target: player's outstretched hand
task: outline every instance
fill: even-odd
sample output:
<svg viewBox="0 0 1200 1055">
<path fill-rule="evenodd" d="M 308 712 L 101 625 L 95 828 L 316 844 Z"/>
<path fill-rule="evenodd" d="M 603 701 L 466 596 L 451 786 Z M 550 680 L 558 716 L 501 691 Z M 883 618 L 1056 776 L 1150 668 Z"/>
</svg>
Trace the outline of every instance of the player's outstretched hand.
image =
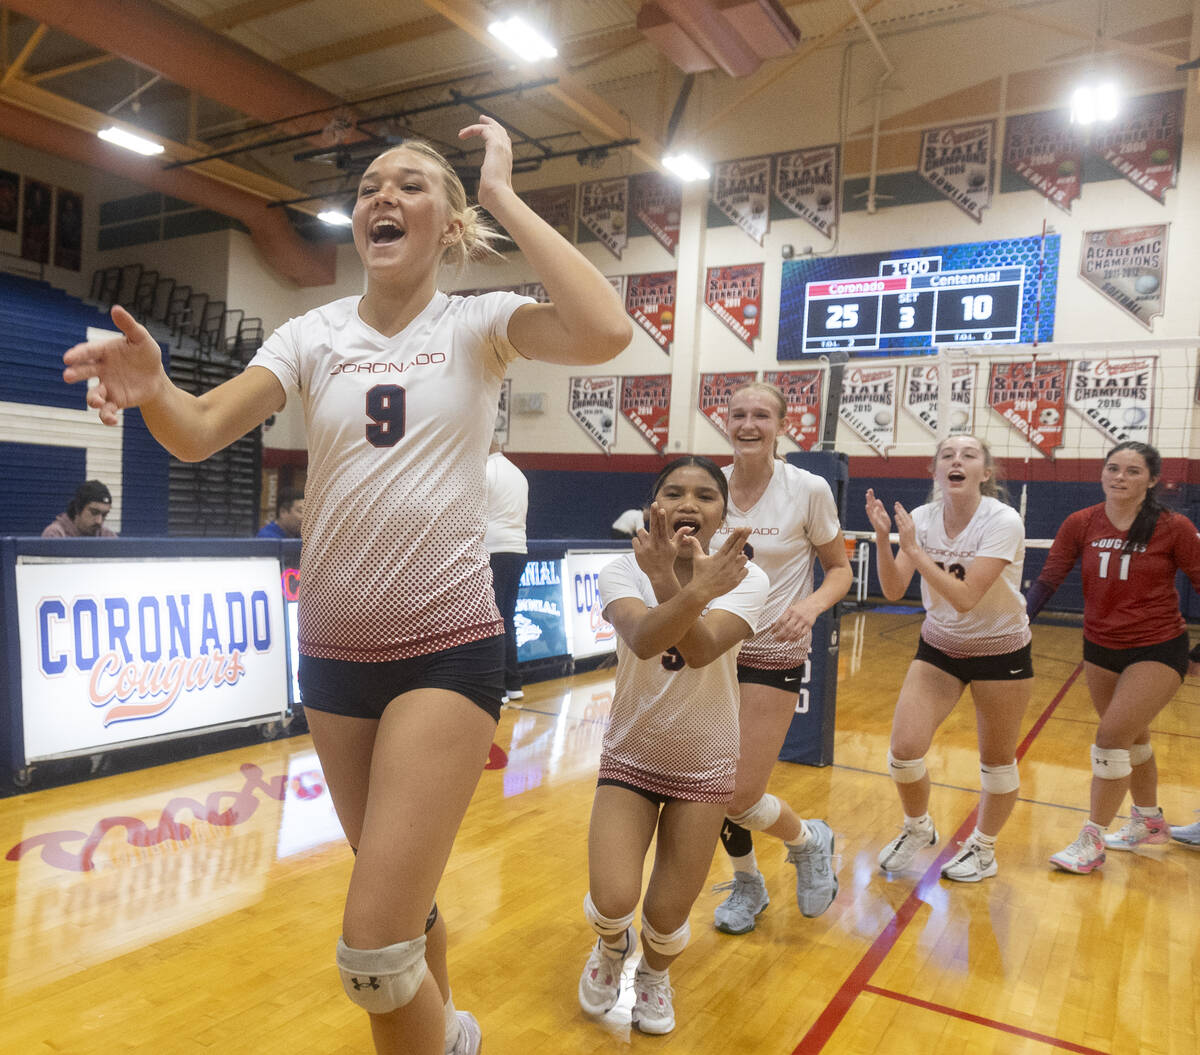
<svg viewBox="0 0 1200 1055">
<path fill-rule="evenodd" d="M 891 530 L 891 520 L 881 500 L 876 497 L 873 490 L 869 488 L 866 492 L 866 516 L 877 533 L 889 534 Z"/>
<path fill-rule="evenodd" d="M 750 527 L 740 527 L 733 530 L 719 549 L 711 555 L 705 555 L 698 540 L 691 536 L 684 537 L 683 544 L 693 549 L 693 565 L 692 584 L 709 600 L 725 594 L 737 586 L 747 575 L 747 559 L 744 549 L 750 535 Z"/>
<path fill-rule="evenodd" d="M 478 136 L 483 139 L 485 152 L 481 167 L 477 199 L 487 209 L 493 195 L 506 189 L 511 190 L 513 155 L 511 140 L 506 130 L 500 123 L 485 115 L 481 115 L 478 122 L 461 129 L 458 138 L 463 139 Z"/>
<path fill-rule="evenodd" d="M 108 337 L 77 344 L 65 352 L 63 378 L 69 383 L 98 379 L 98 383 L 90 388 L 87 395 L 87 404 L 98 410 L 101 420 L 108 425 L 118 424 L 118 410 L 143 404 L 170 383 L 163 368 L 161 349 L 150 333 L 119 305 L 114 305 L 110 312 L 113 322 L 122 333 L 121 337 Z"/>
</svg>

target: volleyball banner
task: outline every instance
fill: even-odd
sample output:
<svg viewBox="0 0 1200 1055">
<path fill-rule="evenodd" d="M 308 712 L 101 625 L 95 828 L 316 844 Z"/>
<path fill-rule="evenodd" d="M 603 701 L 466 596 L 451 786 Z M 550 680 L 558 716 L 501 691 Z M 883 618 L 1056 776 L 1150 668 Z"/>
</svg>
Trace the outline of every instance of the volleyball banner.
<svg viewBox="0 0 1200 1055">
<path fill-rule="evenodd" d="M 680 181 L 656 172 L 648 172 L 630 176 L 630 187 L 631 209 L 637 218 L 666 250 L 674 256 L 679 239 L 682 202 L 682 190 Z"/>
<path fill-rule="evenodd" d="M 1078 360 L 1073 362 L 1068 399 L 1068 405 L 1104 435 L 1113 444 L 1132 440 L 1149 444 L 1151 435 L 1156 357 L 1144 356 L 1118 359 Z"/>
<path fill-rule="evenodd" d="M 675 307 L 676 272 L 670 271 L 626 276 L 625 310 L 655 341 L 666 352 L 673 338 L 673 326 Z"/>
<path fill-rule="evenodd" d="M 939 416 L 940 375 L 937 365 L 915 365 L 907 368 L 903 400 L 904 408 L 934 435 L 941 437 L 941 424 Z M 950 434 L 970 434 L 974 427 L 974 396 L 976 385 L 977 363 L 962 363 L 950 365 Z"/>
<path fill-rule="evenodd" d="M 839 219 L 840 210 L 839 191 L 841 184 L 839 148 L 836 144 L 782 153 L 775 156 L 774 197 L 826 237 L 831 238 Z"/>
<path fill-rule="evenodd" d="M 988 405 L 1047 458 L 1052 458 L 1054 449 L 1062 446 L 1068 363 L 1064 361 L 1035 361 L 992 363 L 989 382 Z"/>
<path fill-rule="evenodd" d="M 722 322 L 750 348 L 759 334 L 762 299 L 763 263 L 728 267 L 714 267 L 707 270 L 705 289 L 705 303 Z"/>
<path fill-rule="evenodd" d="M 745 384 L 755 380 L 756 374 L 752 372 L 701 373 L 699 391 L 698 406 L 702 414 L 728 439 L 728 403 L 733 391 Z"/>
<path fill-rule="evenodd" d="M 579 211 L 579 221 L 611 252 L 620 260 L 628 239 L 629 184 L 626 177 L 614 179 L 585 182 L 581 185 Z"/>
<path fill-rule="evenodd" d="M 622 414 L 652 446 L 657 452 L 662 453 L 667 445 L 671 388 L 672 379 L 670 374 L 627 376 L 621 378 L 620 409 Z"/>
<path fill-rule="evenodd" d="M 536 214 L 566 239 L 573 240 L 576 232 L 576 212 L 577 184 L 535 189 L 523 192 L 519 196 Z"/>
<path fill-rule="evenodd" d="M 510 415 L 512 379 L 507 377 L 502 379 L 499 395 L 497 413 L 494 428 L 494 441 L 505 447 L 510 441 Z"/>
<path fill-rule="evenodd" d="M 1129 181 L 1160 203 L 1164 201 L 1166 190 L 1175 186 L 1182 139 L 1183 115 L 1183 90 L 1176 90 L 1124 101 L 1120 117 L 1109 127 L 1096 126 L 1088 148 L 1101 156 Z"/>
<path fill-rule="evenodd" d="M 1148 226 L 1109 229 L 1085 232 L 1082 242 L 1079 274 L 1084 281 L 1148 330 L 1152 330 L 1152 319 L 1162 315 L 1164 310 L 1168 223 Z"/>
<path fill-rule="evenodd" d="M 598 445 L 607 453 L 615 446 L 616 432 L 616 409 L 618 380 L 616 376 L 571 377 L 568 405 L 569 414 Z"/>
<path fill-rule="evenodd" d="M 1003 158 L 1004 164 L 1019 175 L 1056 206 L 1069 213 L 1073 201 L 1080 196 L 1083 155 L 1083 147 L 1065 110 L 1009 116 L 1006 121 L 1006 139 Z"/>
<path fill-rule="evenodd" d="M 919 175 L 978 223 L 982 223 L 982 211 L 990 206 L 993 188 L 993 158 L 996 129 L 994 120 L 970 124 L 949 126 L 926 130 L 923 134 L 918 169 Z"/>
<path fill-rule="evenodd" d="M 879 455 L 886 457 L 896 441 L 896 402 L 899 366 L 884 367 L 855 367 L 846 369 L 843 378 L 839 417 Z"/>
<path fill-rule="evenodd" d="M 711 193 L 711 201 L 761 247 L 769 224 L 771 156 L 726 161 L 715 166 L 715 176 Z"/>
<path fill-rule="evenodd" d="M 821 427 L 823 407 L 824 371 L 819 369 L 786 371 L 765 371 L 764 380 L 780 389 L 787 403 L 787 414 L 785 420 L 785 433 L 803 450 L 811 450 L 818 446 L 821 440 Z"/>
</svg>

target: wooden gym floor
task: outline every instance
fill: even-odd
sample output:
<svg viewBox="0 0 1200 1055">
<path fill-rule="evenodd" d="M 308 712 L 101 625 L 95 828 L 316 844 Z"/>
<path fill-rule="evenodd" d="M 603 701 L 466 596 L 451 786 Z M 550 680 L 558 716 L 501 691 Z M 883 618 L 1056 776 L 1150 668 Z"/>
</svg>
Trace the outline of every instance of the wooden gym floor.
<svg viewBox="0 0 1200 1055">
<path fill-rule="evenodd" d="M 771 787 L 805 815 L 828 818 L 836 833 L 840 892 L 831 910 L 815 921 L 800 918 L 782 849 L 760 836 L 756 844 L 773 901 L 752 934 L 734 938 L 713 931 L 710 913 L 722 894 L 704 892 L 692 913 L 693 941 L 672 972 L 679 1026 L 666 1038 L 630 1033 L 628 995 L 605 1020 L 589 1021 L 576 1006 L 576 981 L 592 939 L 580 909 L 586 885 L 586 831 L 601 737 L 612 691 L 611 670 L 533 685 L 520 707 L 507 710 L 438 897 L 450 927 L 455 1004 L 475 1012 L 483 1025 L 486 1055 L 605 1052 L 627 1048 L 692 1055 L 1086 1053 L 1194 1055 L 1200 1045 L 1200 853 L 1177 845 L 1110 857 L 1092 877 L 1055 872 L 1045 858 L 1072 840 L 1085 816 L 1094 718 L 1078 668 L 1079 630 L 1038 625 L 1034 641 L 1037 681 L 1021 747 L 1022 798 L 998 845 L 999 875 L 975 886 L 939 881 L 938 867 L 972 828 L 978 778 L 972 709 L 967 699 L 946 723 L 927 760 L 935 783 L 932 810 L 943 838 L 910 872 L 890 879 L 876 868 L 876 853 L 897 826 L 900 811 L 884 766 L 893 701 L 916 642 L 920 616 L 912 610 L 853 612 L 843 620 L 835 766 L 821 769 L 779 764 Z M 18 1055 L 114 1052 L 341 1055 L 371 1052 L 367 1019 L 342 995 L 332 958 L 352 858 L 337 829 L 309 738 L 298 737 L 0 801 L 0 941 L 4 948 L 0 1011 L 0 1052 Z M 1200 802 L 1200 686 L 1188 683 L 1154 724 L 1163 806 L 1171 823 L 1190 823 Z M 728 879 L 728 866 L 718 853 L 710 879 Z"/>
</svg>

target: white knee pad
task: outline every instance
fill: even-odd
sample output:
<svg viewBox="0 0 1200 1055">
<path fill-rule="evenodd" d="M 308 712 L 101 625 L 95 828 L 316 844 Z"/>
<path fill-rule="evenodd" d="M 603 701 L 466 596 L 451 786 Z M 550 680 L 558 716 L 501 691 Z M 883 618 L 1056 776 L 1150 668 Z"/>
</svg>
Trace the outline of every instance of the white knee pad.
<svg viewBox="0 0 1200 1055">
<path fill-rule="evenodd" d="M 611 919 L 601 914 L 596 908 L 589 891 L 585 896 L 583 905 L 585 917 L 594 930 L 602 937 L 613 938 L 620 936 L 627 930 L 634 920 L 635 911 L 631 911 L 628 915 L 617 919 Z"/>
<path fill-rule="evenodd" d="M 1131 747 L 1129 753 L 1130 762 L 1132 766 L 1142 765 L 1149 761 L 1153 756 L 1153 749 L 1151 744 L 1148 742 L 1144 744 L 1135 743 Z"/>
<path fill-rule="evenodd" d="M 1013 792 L 1019 790 L 1019 777 L 1017 764 L 1015 760 L 1009 764 L 1000 766 L 989 766 L 981 764 L 980 769 L 982 790 L 993 794 L 1001 794 Z"/>
<path fill-rule="evenodd" d="M 752 831 L 762 831 L 773 826 L 781 814 L 781 804 L 778 798 L 769 793 L 765 793 L 759 800 L 746 810 L 736 815 L 728 815 L 728 819 L 733 823 Z"/>
<path fill-rule="evenodd" d="M 384 1014 L 405 1006 L 413 1000 L 427 972 L 425 957 L 426 938 L 423 933 L 419 938 L 376 949 L 361 950 L 350 947 L 339 937 L 336 959 L 344 988 L 350 1000 L 372 1014 Z"/>
<path fill-rule="evenodd" d="M 690 936 L 690 924 L 686 920 L 682 926 L 672 933 L 664 935 L 657 931 L 643 914 L 642 919 L 642 933 L 645 944 L 659 954 L 665 956 L 674 956 L 682 952 L 689 942 Z"/>
<path fill-rule="evenodd" d="M 1132 768 L 1130 751 L 1122 749 L 1103 749 L 1092 744 L 1091 754 L 1093 773 L 1101 779 L 1122 779 L 1129 776 Z"/>
<path fill-rule="evenodd" d="M 895 782 L 900 784 L 916 782 L 922 779 L 926 774 L 925 757 L 909 760 L 896 759 L 889 748 L 888 755 L 888 766 L 890 775 Z"/>
</svg>

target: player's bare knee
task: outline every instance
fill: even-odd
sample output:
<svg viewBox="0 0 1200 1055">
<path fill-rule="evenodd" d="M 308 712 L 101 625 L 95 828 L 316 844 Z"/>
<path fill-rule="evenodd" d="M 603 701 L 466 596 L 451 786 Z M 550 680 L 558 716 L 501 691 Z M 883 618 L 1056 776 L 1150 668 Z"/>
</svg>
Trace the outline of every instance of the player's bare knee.
<svg viewBox="0 0 1200 1055">
<path fill-rule="evenodd" d="M 406 1006 L 413 1000 L 427 973 L 425 958 L 426 939 L 424 933 L 418 938 L 374 949 L 352 949 L 339 937 L 336 958 L 344 989 L 351 1001 L 373 1014 L 385 1014 Z"/>
</svg>

